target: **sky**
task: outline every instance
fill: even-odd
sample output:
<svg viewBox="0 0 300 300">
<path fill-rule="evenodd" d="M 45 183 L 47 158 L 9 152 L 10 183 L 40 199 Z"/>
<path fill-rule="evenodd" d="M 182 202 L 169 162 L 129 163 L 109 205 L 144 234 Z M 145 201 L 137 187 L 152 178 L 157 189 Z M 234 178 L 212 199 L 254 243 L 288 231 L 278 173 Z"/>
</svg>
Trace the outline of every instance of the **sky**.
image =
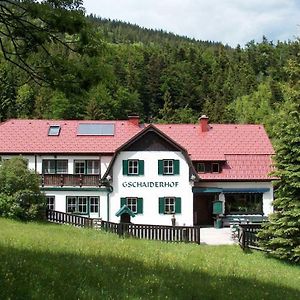
<svg viewBox="0 0 300 300">
<path fill-rule="evenodd" d="M 186 36 L 200 40 L 206 40 L 220 42 L 234 47 L 238 44 L 243 46 L 252 39 L 259 43 L 262 39 L 263 35 L 274 42 L 292 40 L 300 36 L 300 0 L 83 0 L 87 15 L 91 13 L 101 17 L 125 21 L 134 24 L 147 28 L 160 29 L 180 35 Z"/>
</svg>

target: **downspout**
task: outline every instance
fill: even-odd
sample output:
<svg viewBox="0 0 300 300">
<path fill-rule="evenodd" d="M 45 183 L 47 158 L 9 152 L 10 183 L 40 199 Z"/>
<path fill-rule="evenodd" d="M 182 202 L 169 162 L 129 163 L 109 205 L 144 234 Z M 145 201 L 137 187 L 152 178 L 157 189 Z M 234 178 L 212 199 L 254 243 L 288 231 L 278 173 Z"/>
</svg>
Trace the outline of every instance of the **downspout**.
<svg viewBox="0 0 300 300">
<path fill-rule="evenodd" d="M 113 192 L 113 188 L 110 184 L 108 187 L 107 185 L 107 220 L 109 223 L 110 209 L 110 200 L 109 202 L 110 198 L 110 194 Z"/>
</svg>

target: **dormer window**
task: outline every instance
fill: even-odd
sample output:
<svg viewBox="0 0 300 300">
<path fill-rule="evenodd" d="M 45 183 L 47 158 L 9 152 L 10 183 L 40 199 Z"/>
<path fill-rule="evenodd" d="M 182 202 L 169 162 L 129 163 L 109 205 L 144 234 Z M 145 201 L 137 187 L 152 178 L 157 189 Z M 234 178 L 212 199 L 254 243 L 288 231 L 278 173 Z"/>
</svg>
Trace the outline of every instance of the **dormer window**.
<svg viewBox="0 0 300 300">
<path fill-rule="evenodd" d="M 197 163 L 197 172 L 202 173 L 206 172 L 205 171 L 205 164 L 203 163 Z"/>
<path fill-rule="evenodd" d="M 48 136 L 59 136 L 60 132 L 60 125 L 50 125 L 48 132 Z"/>
<path fill-rule="evenodd" d="M 215 173 L 219 173 L 220 172 L 219 163 L 212 163 L 212 172 Z"/>
<path fill-rule="evenodd" d="M 221 166 L 219 162 L 198 162 L 196 165 L 196 169 L 198 173 L 220 173 L 221 171 Z"/>
</svg>

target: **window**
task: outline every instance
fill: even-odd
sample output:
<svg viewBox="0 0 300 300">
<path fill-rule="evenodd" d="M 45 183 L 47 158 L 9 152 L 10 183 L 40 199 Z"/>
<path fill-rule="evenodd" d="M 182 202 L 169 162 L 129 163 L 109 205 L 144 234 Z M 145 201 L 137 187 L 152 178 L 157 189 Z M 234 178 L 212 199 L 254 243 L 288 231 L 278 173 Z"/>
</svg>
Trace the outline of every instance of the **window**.
<svg viewBox="0 0 300 300">
<path fill-rule="evenodd" d="M 56 173 L 55 160 L 43 160 L 43 174 L 54 174 Z"/>
<path fill-rule="evenodd" d="M 164 206 L 164 213 L 169 214 L 174 214 L 175 212 L 175 198 L 171 198 L 167 197 L 166 199 L 165 197 Z"/>
<path fill-rule="evenodd" d="M 206 172 L 205 171 L 205 164 L 203 163 L 197 163 L 197 172 L 202 173 Z"/>
<path fill-rule="evenodd" d="M 137 214 L 142 214 L 143 212 L 143 198 L 133 197 L 129 197 L 125 198 L 121 198 L 121 202 L 120 205 L 121 207 L 125 205 L 134 213 Z"/>
<path fill-rule="evenodd" d="M 219 163 L 212 163 L 212 172 L 215 173 L 219 173 Z"/>
<path fill-rule="evenodd" d="M 158 174 L 161 175 L 179 175 L 179 160 L 176 160 L 166 159 L 164 160 L 158 160 Z"/>
<path fill-rule="evenodd" d="M 138 160 L 128 160 L 128 175 L 138 175 Z"/>
<path fill-rule="evenodd" d="M 72 213 L 77 212 L 77 198 L 75 197 L 67 197 L 67 213 Z"/>
<path fill-rule="evenodd" d="M 181 198 L 179 197 L 160 197 L 159 200 L 159 213 L 162 214 L 170 214 L 181 213 Z"/>
<path fill-rule="evenodd" d="M 57 160 L 56 163 L 56 173 L 59 174 L 67 174 L 68 172 L 68 161 L 66 160 Z"/>
<path fill-rule="evenodd" d="M 66 199 L 66 209 L 67 213 L 88 214 L 89 214 L 89 210 L 92 213 L 98 213 L 99 211 L 99 197 L 93 196 L 89 197 L 87 196 L 67 196 Z"/>
<path fill-rule="evenodd" d="M 137 213 L 137 198 L 127 198 L 127 206 L 133 213 Z"/>
<path fill-rule="evenodd" d="M 75 170 L 75 174 L 85 174 L 85 161 L 76 161 L 74 162 Z"/>
<path fill-rule="evenodd" d="M 196 165 L 196 169 L 198 173 L 220 173 L 221 171 L 221 166 L 219 162 L 198 162 Z"/>
<path fill-rule="evenodd" d="M 263 194 L 261 193 L 226 193 L 225 196 L 225 214 L 263 214 Z"/>
<path fill-rule="evenodd" d="M 87 214 L 88 212 L 88 201 L 87 197 L 78 197 L 78 212 L 83 214 Z"/>
<path fill-rule="evenodd" d="M 171 160 L 163 160 L 163 174 L 169 175 L 174 173 L 173 166 L 173 162 L 175 161 Z"/>
<path fill-rule="evenodd" d="M 123 160 L 123 175 L 136 175 L 134 176 L 144 175 L 144 162 L 143 160 L 131 159 L 129 160 Z"/>
<path fill-rule="evenodd" d="M 55 210 L 55 196 L 46 196 L 47 209 L 50 210 Z"/>
<path fill-rule="evenodd" d="M 87 174 L 98 174 L 100 173 L 100 169 L 99 167 L 100 165 L 99 160 L 88 160 L 86 161 L 87 169 Z"/>
<path fill-rule="evenodd" d="M 60 125 L 50 125 L 48 132 L 48 136 L 58 136 L 60 133 Z"/>
<path fill-rule="evenodd" d="M 99 197 L 91 197 L 89 198 L 90 200 L 90 212 L 93 213 L 98 213 L 99 211 Z"/>
<path fill-rule="evenodd" d="M 43 165 L 42 169 L 42 173 L 45 174 L 67 174 L 68 172 L 68 160 L 43 160 L 42 165 Z"/>
</svg>

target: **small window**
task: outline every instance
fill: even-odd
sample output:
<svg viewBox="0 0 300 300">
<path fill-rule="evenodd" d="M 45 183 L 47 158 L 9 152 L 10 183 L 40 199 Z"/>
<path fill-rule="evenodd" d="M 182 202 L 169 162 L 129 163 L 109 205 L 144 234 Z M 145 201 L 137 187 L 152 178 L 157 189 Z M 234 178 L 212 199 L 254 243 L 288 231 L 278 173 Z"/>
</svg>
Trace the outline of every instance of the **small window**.
<svg viewBox="0 0 300 300">
<path fill-rule="evenodd" d="M 76 204 L 77 202 L 77 198 L 75 197 L 67 197 L 67 213 L 72 213 L 76 212 L 77 208 L 76 210 L 77 206 Z"/>
<path fill-rule="evenodd" d="M 87 167 L 87 174 L 99 174 L 100 172 L 99 164 L 99 160 L 88 160 L 86 161 Z"/>
<path fill-rule="evenodd" d="M 89 213 L 88 212 L 88 201 L 87 197 L 78 197 L 78 213 L 85 214 Z"/>
<path fill-rule="evenodd" d="M 164 213 L 167 214 L 174 214 L 175 212 L 175 198 L 173 197 L 167 197 L 165 198 Z"/>
<path fill-rule="evenodd" d="M 173 165 L 174 161 L 172 160 L 163 160 L 163 174 L 167 175 L 171 175 L 174 174 L 174 163 Z"/>
<path fill-rule="evenodd" d="M 205 166 L 205 173 L 211 173 L 212 171 L 212 167 L 210 163 L 206 163 Z"/>
<path fill-rule="evenodd" d="M 203 163 L 197 163 L 197 172 L 202 173 L 206 172 L 205 171 L 205 164 Z"/>
<path fill-rule="evenodd" d="M 60 126 L 58 125 L 50 125 L 48 132 L 48 136 L 58 136 L 60 133 Z"/>
<path fill-rule="evenodd" d="M 57 174 L 67 174 L 68 172 L 68 161 L 66 160 L 57 160 L 56 171 Z"/>
<path fill-rule="evenodd" d="M 47 205 L 47 209 L 50 210 L 55 210 L 55 196 L 46 196 Z"/>
<path fill-rule="evenodd" d="M 219 163 L 212 163 L 212 172 L 215 173 L 219 173 L 220 172 Z"/>
<path fill-rule="evenodd" d="M 137 213 L 137 198 L 126 198 L 127 206 L 133 213 Z"/>
<path fill-rule="evenodd" d="M 139 167 L 138 160 L 128 160 L 128 175 L 137 175 L 139 174 L 139 170 L 138 165 Z"/>
<path fill-rule="evenodd" d="M 43 174 L 55 174 L 56 172 L 56 165 L 55 160 L 43 160 Z"/>
<path fill-rule="evenodd" d="M 99 211 L 99 197 L 91 197 L 89 198 L 90 200 L 90 212 L 93 213 L 98 213 Z"/>
<path fill-rule="evenodd" d="M 75 174 L 85 174 L 85 161 L 75 161 L 74 164 L 74 168 Z"/>
</svg>

